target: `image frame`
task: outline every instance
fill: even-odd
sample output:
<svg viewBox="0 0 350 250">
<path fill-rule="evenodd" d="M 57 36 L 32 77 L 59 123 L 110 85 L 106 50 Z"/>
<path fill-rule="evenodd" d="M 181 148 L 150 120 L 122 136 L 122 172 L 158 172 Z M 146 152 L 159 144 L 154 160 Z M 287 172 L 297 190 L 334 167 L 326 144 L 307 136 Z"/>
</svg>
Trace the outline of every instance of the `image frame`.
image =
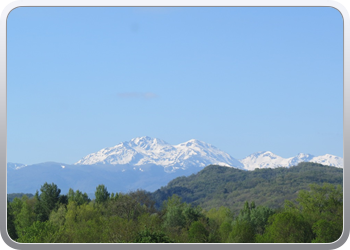
<svg viewBox="0 0 350 250">
<path fill-rule="evenodd" d="M 285 249 L 305 248 L 310 249 L 333 249 L 338 248 L 344 244 L 348 238 L 350 230 L 350 200 L 344 198 L 348 195 L 350 184 L 344 181 L 343 184 L 343 198 L 344 196 L 343 218 L 344 224 L 342 236 L 336 241 L 332 243 L 229 243 L 178 243 L 174 244 L 154 243 L 144 244 L 128 243 L 34 243 L 30 244 L 26 243 L 18 243 L 12 240 L 7 234 L 6 223 L 7 172 L 6 168 L 7 160 L 7 85 L 6 69 L 7 59 L 6 50 L 7 18 L 11 11 L 19 7 L 96 7 L 100 6 L 105 7 L 185 7 L 204 6 L 211 7 L 215 6 L 228 7 L 331 7 L 337 9 L 341 14 L 343 18 L 343 49 L 344 53 L 343 62 L 343 132 L 343 138 L 344 166 L 343 179 L 350 179 L 349 173 L 345 170 L 348 160 L 347 155 L 350 155 L 350 130 L 344 129 L 350 126 L 350 79 L 349 75 L 350 55 L 350 21 L 349 16 L 345 8 L 340 4 L 336 2 L 324 0 L 325 1 L 263 1 L 236 1 L 222 0 L 214 1 L 210 0 L 202 1 L 191 0 L 187 1 L 182 0 L 178 1 L 143 1 L 139 0 L 121 1 L 79 1 L 75 0 L 69 1 L 64 0 L 62 1 L 25 0 L 14 2 L 8 5 L 1 14 L 1 34 L 0 47 L 1 45 L 0 74 L 0 94 L 1 92 L 0 105 L 1 121 L 0 126 L 1 148 L 0 152 L 1 166 L 1 183 L 2 187 L 1 192 L 1 232 L 4 242 L 9 246 L 16 249 L 59 249 L 63 248 L 86 249 L 94 249 L 97 247 L 105 249 L 115 249 L 116 245 L 122 249 L 176 249 L 181 247 L 199 249 L 212 249 L 213 247 L 221 249 L 232 249 L 232 247 L 238 247 L 241 249 L 279 249 L 282 247 Z"/>
</svg>

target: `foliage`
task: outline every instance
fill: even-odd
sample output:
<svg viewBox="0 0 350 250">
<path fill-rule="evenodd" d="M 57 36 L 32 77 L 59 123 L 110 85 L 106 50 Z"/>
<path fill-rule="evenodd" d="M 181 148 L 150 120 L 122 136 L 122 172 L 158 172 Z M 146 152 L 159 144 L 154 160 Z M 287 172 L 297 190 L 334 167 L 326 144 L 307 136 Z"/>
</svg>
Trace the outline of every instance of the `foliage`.
<svg viewBox="0 0 350 250">
<path fill-rule="evenodd" d="M 16 240 L 18 238 L 15 227 L 15 218 L 13 214 L 13 210 L 12 206 L 9 205 L 9 201 L 7 201 L 7 230 L 8 234 L 11 239 Z"/>
<path fill-rule="evenodd" d="M 216 242 L 229 243 L 323 243 L 336 241 L 342 233 L 343 225 L 343 195 L 341 187 L 325 183 L 321 185 L 311 184 L 308 190 L 300 190 L 295 200 L 286 200 L 283 208 L 274 209 L 264 205 L 256 205 L 254 201 L 247 200 L 243 202 L 237 202 L 242 205 L 236 215 L 233 210 L 226 206 L 218 206 L 209 210 L 204 210 L 199 206 L 185 202 L 177 195 L 173 195 L 163 202 L 162 210 L 156 210 L 150 193 L 142 190 L 138 190 L 127 193 L 115 193 L 109 194 L 106 187 L 99 185 L 96 190 L 101 194 L 99 201 L 88 199 L 86 194 L 70 189 L 67 195 L 62 195 L 56 185 L 45 183 L 41 189 L 41 193 L 37 192 L 33 197 L 22 196 L 21 198 L 16 197 L 7 204 L 7 227 L 10 237 L 18 242 L 29 243 L 40 242 L 55 243 L 104 243 L 212 243 Z"/>
<path fill-rule="evenodd" d="M 228 236 L 228 237 L 227 241 L 231 243 L 254 243 L 255 231 L 253 226 L 249 221 L 245 220 L 240 220 L 236 219 L 233 224 L 232 226 L 232 230 Z"/>
<path fill-rule="evenodd" d="M 172 243 L 175 242 L 171 240 L 165 233 L 161 232 L 153 232 L 151 231 L 147 228 L 146 228 L 142 231 L 138 232 L 137 237 L 136 235 L 135 243 Z"/>
<path fill-rule="evenodd" d="M 198 221 L 194 221 L 191 225 L 188 232 L 189 239 L 191 243 L 203 243 L 208 242 L 209 233 L 208 231 L 202 223 L 203 222 Z"/>
<path fill-rule="evenodd" d="M 323 243 L 327 243 L 335 241 L 341 236 L 343 228 L 343 193 L 340 185 L 336 186 L 325 182 L 323 185 L 310 184 L 310 191 L 301 190 L 295 203 L 288 201 L 286 204 L 286 208 L 290 211 L 296 211 L 302 214 L 307 221 L 312 227 L 313 233 L 317 236 L 312 242 Z"/>
<path fill-rule="evenodd" d="M 279 213 L 274 215 L 270 218 L 270 224 L 266 229 L 266 233 L 265 238 L 274 243 L 296 243 L 311 242 L 313 237 L 313 233 L 310 225 L 301 214 L 286 211 L 286 212 Z"/>
<path fill-rule="evenodd" d="M 10 202 L 12 202 L 16 197 L 20 199 L 21 197 L 25 195 L 26 196 L 29 198 L 32 198 L 34 195 L 30 193 L 9 193 L 11 194 L 7 194 L 7 200 Z"/>
<path fill-rule="evenodd" d="M 40 190 L 41 192 L 39 196 L 38 190 L 35 195 L 36 196 L 34 196 L 37 201 L 35 205 L 34 210 L 37 215 L 38 220 L 42 222 L 43 222 L 49 219 L 49 216 L 52 210 L 56 209 L 59 203 L 61 190 L 59 189 L 58 188 L 56 184 L 52 183 L 53 184 L 44 183 Z"/>
<path fill-rule="evenodd" d="M 244 205 L 243 209 L 241 209 L 239 215 L 236 219 L 239 221 L 245 221 L 252 225 L 255 234 L 263 234 L 268 221 L 268 218 L 275 213 L 274 210 L 271 209 L 265 206 L 260 206 L 256 207 L 254 201 L 250 204 L 247 200 Z"/>
<path fill-rule="evenodd" d="M 316 238 L 311 242 L 316 243 L 330 243 L 336 241 L 341 236 L 343 229 L 342 225 L 340 225 L 335 221 L 330 221 L 323 219 L 319 219 L 312 227 L 313 232 L 316 234 Z"/>
<path fill-rule="evenodd" d="M 274 169 L 256 169 L 253 171 L 247 171 L 238 169 L 212 165 L 206 167 L 196 174 L 186 177 L 179 177 L 169 182 L 168 185 L 159 189 L 152 194 L 153 198 L 156 202 L 156 207 L 161 207 L 162 203 L 174 194 L 178 195 L 185 202 L 190 203 L 195 206 L 199 205 L 204 209 L 208 210 L 222 206 L 229 207 L 237 215 L 246 201 L 255 201 L 256 205 L 266 206 L 272 209 L 276 209 L 283 206 L 284 200 L 295 200 L 300 190 L 308 190 L 311 183 L 320 184 L 327 182 L 334 185 L 343 183 L 343 170 L 338 168 L 323 165 L 315 163 L 303 162 L 294 167 L 286 168 L 283 167 Z"/>
<path fill-rule="evenodd" d="M 108 191 L 107 192 L 107 188 L 103 185 L 99 185 L 96 189 L 95 194 L 95 199 L 96 203 L 102 203 L 107 201 L 110 195 Z"/>
<path fill-rule="evenodd" d="M 28 227 L 25 234 L 23 234 L 19 237 L 17 241 L 23 243 L 43 243 L 48 242 L 52 243 L 59 242 L 60 236 L 60 232 L 58 227 L 53 225 L 51 222 L 47 221 L 43 222 L 39 221 L 35 221 L 32 225 Z"/>
<path fill-rule="evenodd" d="M 77 190 L 74 193 L 74 190 L 70 188 L 67 196 L 68 202 L 72 202 L 73 201 L 77 203 L 79 205 L 86 204 L 84 203 L 89 203 L 91 201 L 86 193 L 82 193 L 81 191 Z"/>
</svg>

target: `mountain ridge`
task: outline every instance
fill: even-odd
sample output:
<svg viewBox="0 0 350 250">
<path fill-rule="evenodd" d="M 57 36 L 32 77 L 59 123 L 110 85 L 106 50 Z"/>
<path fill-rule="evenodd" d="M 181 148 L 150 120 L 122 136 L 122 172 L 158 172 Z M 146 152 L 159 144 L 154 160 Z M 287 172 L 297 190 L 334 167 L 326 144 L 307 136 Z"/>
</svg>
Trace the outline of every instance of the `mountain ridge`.
<svg viewBox="0 0 350 250">
<path fill-rule="evenodd" d="M 210 164 L 215 164 L 243 169 L 243 164 L 229 155 L 210 144 L 194 139 L 175 145 L 171 145 L 160 139 L 145 136 L 135 138 L 127 142 L 122 142 L 112 147 L 102 149 L 97 152 L 89 154 L 74 164 L 75 165 L 109 164 L 113 165 L 130 164 L 136 166 L 141 166 L 147 164 L 152 164 L 164 167 L 165 172 L 173 172 L 179 169 L 186 169 L 192 166 L 204 167 Z"/>
<path fill-rule="evenodd" d="M 343 167 L 343 159 L 337 156 L 328 154 L 318 156 L 302 153 L 292 157 L 284 158 L 275 154 L 270 151 L 262 151 L 254 153 L 240 160 L 235 159 L 234 157 L 210 144 L 194 139 L 175 145 L 171 145 L 161 139 L 144 136 L 135 138 L 127 142 L 122 142 L 113 147 L 104 148 L 95 153 L 91 153 L 75 163 L 75 165 L 108 164 L 116 165 L 123 164 L 129 164 L 137 166 L 141 166 L 145 164 L 151 164 L 163 166 L 166 172 L 173 172 L 180 168 L 185 169 L 193 165 L 202 167 L 213 164 L 238 168 L 248 170 L 253 170 L 256 168 L 265 168 L 288 167 L 296 165 L 301 162 L 313 162 L 336 167 Z"/>
<path fill-rule="evenodd" d="M 336 167 L 343 168 L 343 158 L 329 154 L 319 156 L 303 153 L 288 158 L 284 158 L 269 151 L 262 151 L 256 152 L 242 159 L 238 160 L 227 153 L 208 143 L 193 139 L 176 145 L 172 145 L 160 139 L 145 136 L 133 138 L 129 141 L 122 142 L 114 146 L 104 148 L 96 152 L 87 155 L 75 163 L 70 165 L 112 165 L 124 172 L 126 166 L 143 171 L 143 167 L 150 165 L 162 166 L 167 173 L 175 172 L 180 169 L 184 170 L 193 167 L 204 167 L 210 164 L 230 167 L 234 167 L 239 169 L 252 170 L 256 168 L 265 168 L 288 167 L 296 165 L 301 162 L 313 162 Z M 18 170 L 28 165 L 18 163 L 12 163 L 8 162 L 8 170 Z"/>
<path fill-rule="evenodd" d="M 74 164 L 69 164 L 53 162 L 47 162 L 29 165 L 18 163 L 7 163 L 7 191 L 11 193 L 34 192 L 45 182 L 59 184 L 64 192 L 67 188 L 79 189 L 91 194 L 97 185 L 103 183 L 114 191 L 125 192 L 130 190 L 143 189 L 151 191 L 165 185 L 170 181 L 179 176 L 188 176 L 198 172 L 208 165 L 217 165 L 247 171 L 251 171 L 257 168 L 267 168 L 288 167 L 295 165 L 304 160 L 314 161 L 326 165 L 331 165 L 342 168 L 343 161 L 340 157 L 329 155 L 315 157 L 308 154 L 299 154 L 295 157 L 283 158 L 268 151 L 259 152 L 251 155 L 239 161 L 228 154 L 209 144 L 195 139 L 176 145 L 171 145 L 157 138 L 143 137 L 137 137 L 128 142 L 123 142 L 113 147 L 105 148 L 95 153 L 88 155 Z M 93 164 L 87 165 L 81 164 L 86 160 Z"/>
</svg>

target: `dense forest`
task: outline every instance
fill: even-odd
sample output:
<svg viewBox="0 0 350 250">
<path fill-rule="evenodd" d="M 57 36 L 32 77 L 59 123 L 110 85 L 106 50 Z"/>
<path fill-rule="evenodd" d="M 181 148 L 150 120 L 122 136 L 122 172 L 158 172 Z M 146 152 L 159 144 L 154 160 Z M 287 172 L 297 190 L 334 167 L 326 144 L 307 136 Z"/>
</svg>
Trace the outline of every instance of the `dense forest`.
<svg viewBox="0 0 350 250">
<path fill-rule="evenodd" d="M 187 177 L 179 177 L 169 182 L 167 186 L 163 187 L 152 193 L 152 199 L 156 201 L 156 207 L 160 208 L 163 202 L 174 194 L 180 196 L 184 202 L 190 203 L 193 205 L 198 205 L 207 210 L 224 206 L 228 207 L 237 214 L 243 206 L 246 201 L 255 201 L 256 204 L 266 206 L 274 209 L 283 206 L 284 200 L 295 200 L 300 189 L 308 190 L 310 184 L 314 184 L 330 183 L 336 185 L 343 185 L 343 169 L 323 165 L 309 162 L 303 162 L 294 167 L 286 168 L 282 167 L 273 169 L 256 169 L 253 171 L 247 171 L 238 169 L 212 165 L 206 167 L 196 174 L 193 174 Z"/>
<path fill-rule="evenodd" d="M 323 243 L 336 241 L 341 235 L 343 228 L 343 192 L 337 176 L 330 167 L 323 167 L 323 177 L 307 177 L 310 170 L 305 164 L 304 177 L 286 180 L 286 176 L 295 177 L 303 170 L 293 169 L 304 165 L 299 165 L 288 169 L 259 170 L 251 171 L 254 175 L 246 171 L 236 171 L 231 176 L 226 167 L 208 166 L 200 172 L 187 178 L 191 180 L 185 185 L 185 178 L 178 178 L 157 192 L 163 192 L 163 198 L 167 196 L 160 205 L 156 206 L 155 193 L 152 194 L 143 190 L 131 191 L 127 193 L 110 193 L 104 185 L 96 186 L 95 199 L 91 200 L 86 193 L 71 188 L 67 194 L 62 194 L 57 185 L 45 183 L 32 197 L 18 195 L 12 201 L 8 201 L 7 212 L 7 226 L 9 236 L 15 241 L 25 243 L 59 243 L 188 243 L 303 243 Z M 278 193 L 270 191 L 280 188 L 282 193 L 287 192 L 278 185 L 287 181 L 289 188 L 294 188 L 296 197 L 292 199 L 285 199 L 280 206 L 268 206 L 258 199 L 252 199 L 260 196 L 244 195 L 246 199 L 238 210 L 233 206 L 223 205 L 219 203 L 215 206 L 213 201 L 202 204 L 211 204 L 212 208 L 204 208 L 194 202 L 189 203 L 173 191 L 166 193 L 166 190 L 175 190 L 179 183 L 188 189 L 197 190 L 191 194 L 205 193 L 204 201 L 210 197 L 216 201 L 221 199 L 217 194 L 227 195 L 225 200 L 234 199 L 230 204 L 235 204 L 234 198 L 241 196 L 228 195 L 238 190 L 242 191 L 255 178 L 261 180 L 249 186 L 253 188 L 264 189 L 271 192 L 264 199 L 272 199 Z M 220 178 L 222 171 L 227 178 L 233 178 L 233 180 L 224 182 Z M 305 187 L 305 180 L 312 181 Z M 215 186 L 211 181 L 220 182 Z M 249 190 L 248 194 L 257 194 Z M 299 190 L 295 183 L 301 185 Z M 201 185 L 204 180 L 208 181 Z M 318 178 L 323 178 L 321 182 Z"/>
</svg>

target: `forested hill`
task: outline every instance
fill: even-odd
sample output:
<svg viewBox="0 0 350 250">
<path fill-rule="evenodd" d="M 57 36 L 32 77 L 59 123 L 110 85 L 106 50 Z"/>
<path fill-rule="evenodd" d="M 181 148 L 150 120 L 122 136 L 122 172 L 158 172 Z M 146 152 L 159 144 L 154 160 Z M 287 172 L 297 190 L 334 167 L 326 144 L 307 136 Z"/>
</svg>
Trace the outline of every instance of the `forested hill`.
<svg viewBox="0 0 350 250">
<path fill-rule="evenodd" d="M 225 206 L 230 207 L 236 214 L 242 208 L 245 201 L 255 201 L 255 205 L 263 205 L 272 208 L 277 208 L 283 206 L 284 200 L 294 200 L 297 196 L 298 191 L 304 189 L 309 189 L 309 184 L 314 183 L 320 184 L 325 183 L 338 184 L 343 185 L 343 169 L 314 163 L 304 162 L 290 168 L 260 169 L 256 169 L 253 171 L 248 171 L 232 168 L 213 165 L 209 165 L 196 174 L 186 177 L 179 177 L 169 182 L 167 186 L 163 187 L 152 193 L 153 198 L 156 202 L 157 206 L 161 206 L 162 202 L 174 194 L 176 194 L 181 197 L 183 202 L 191 203 L 194 205 L 199 205 L 205 209 L 217 208 L 221 206 Z"/>
</svg>

